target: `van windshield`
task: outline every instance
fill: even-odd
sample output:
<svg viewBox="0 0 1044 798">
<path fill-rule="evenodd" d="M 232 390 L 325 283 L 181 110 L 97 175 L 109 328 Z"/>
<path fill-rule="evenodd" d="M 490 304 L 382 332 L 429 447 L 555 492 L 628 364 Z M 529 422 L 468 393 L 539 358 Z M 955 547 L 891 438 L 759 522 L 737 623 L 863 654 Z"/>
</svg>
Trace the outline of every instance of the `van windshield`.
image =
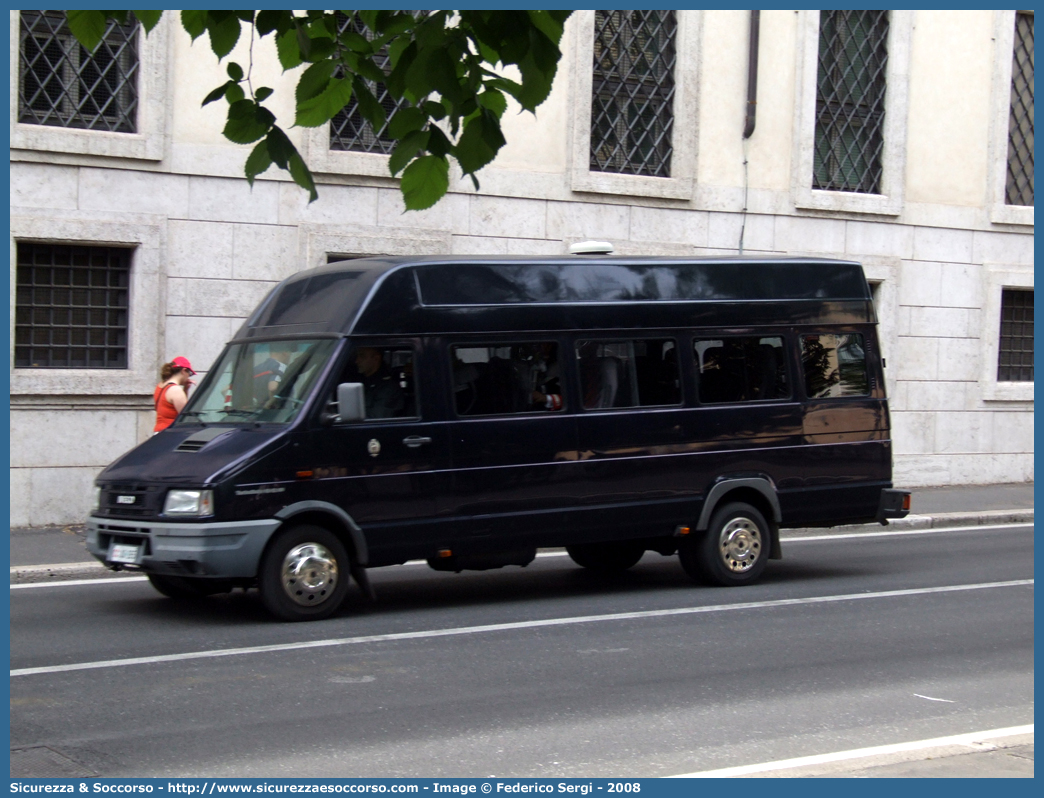
<svg viewBox="0 0 1044 798">
<path fill-rule="evenodd" d="M 294 420 L 335 348 L 336 339 L 279 341 L 232 345 L 227 349 L 198 393 L 192 394 L 187 405 L 175 423 L 181 425 L 220 423 L 266 423 L 287 424 Z"/>
</svg>

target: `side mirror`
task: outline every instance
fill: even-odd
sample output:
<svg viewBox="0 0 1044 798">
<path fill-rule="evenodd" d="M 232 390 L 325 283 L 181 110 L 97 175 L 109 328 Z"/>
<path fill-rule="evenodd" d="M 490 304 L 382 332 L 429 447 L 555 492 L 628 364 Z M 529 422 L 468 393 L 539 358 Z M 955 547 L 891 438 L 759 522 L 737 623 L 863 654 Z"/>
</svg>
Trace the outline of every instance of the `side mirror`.
<svg viewBox="0 0 1044 798">
<path fill-rule="evenodd" d="M 362 420 L 366 419 L 364 395 L 364 387 L 362 383 L 344 383 L 337 386 L 337 408 L 338 420 L 343 423 Z"/>
</svg>

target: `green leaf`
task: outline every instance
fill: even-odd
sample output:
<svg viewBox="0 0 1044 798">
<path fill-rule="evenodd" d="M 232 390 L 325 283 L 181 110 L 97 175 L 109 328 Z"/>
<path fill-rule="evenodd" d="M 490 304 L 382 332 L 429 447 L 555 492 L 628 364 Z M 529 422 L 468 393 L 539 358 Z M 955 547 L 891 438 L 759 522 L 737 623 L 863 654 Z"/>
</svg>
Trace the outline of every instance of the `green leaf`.
<svg viewBox="0 0 1044 798">
<path fill-rule="evenodd" d="M 507 101 L 502 92 L 494 90 L 487 90 L 478 95 L 477 99 L 479 104 L 493 113 L 498 118 L 502 117 L 507 108 Z"/>
<path fill-rule="evenodd" d="M 324 61 L 309 66 L 300 76 L 295 92 L 295 96 L 298 103 L 317 97 L 328 87 L 336 65 L 331 61 Z"/>
<path fill-rule="evenodd" d="M 427 101 L 422 104 L 421 108 L 426 115 L 435 121 L 439 121 L 447 115 L 447 110 L 442 103 L 434 101 Z"/>
<path fill-rule="evenodd" d="M 224 97 L 230 86 L 236 85 L 233 81 L 228 81 L 212 91 L 205 98 L 202 103 L 203 107 Z"/>
<path fill-rule="evenodd" d="M 263 173 L 272 165 L 273 161 L 269 152 L 269 143 L 267 139 L 258 142 L 248 157 L 245 166 L 245 174 L 249 184 L 252 186 L 256 176 Z"/>
<path fill-rule="evenodd" d="M 369 40 L 353 30 L 349 29 L 342 33 L 339 38 L 342 44 L 349 49 L 357 53 L 373 53 L 373 48 Z"/>
<path fill-rule="evenodd" d="M 296 27 L 291 26 L 284 32 L 278 35 L 276 41 L 277 53 L 281 64 L 284 70 L 289 70 L 300 66 L 303 62 L 299 47 Z"/>
<path fill-rule="evenodd" d="M 534 10 L 528 10 L 528 16 L 533 25 L 551 41 L 557 44 L 561 40 L 564 30 L 565 17 L 560 18 L 554 12 Z"/>
<path fill-rule="evenodd" d="M 296 184 L 309 191 L 309 204 L 318 198 L 317 192 L 312 174 L 298 152 L 295 149 L 294 153 L 289 157 L 288 168 L 290 173 Z"/>
<path fill-rule="evenodd" d="M 232 80 L 238 82 L 243 80 L 244 74 L 242 67 L 235 62 L 229 62 L 227 69 L 227 73 Z"/>
<path fill-rule="evenodd" d="M 386 112 L 359 76 L 352 79 L 352 92 L 355 97 L 358 108 L 364 119 L 368 121 L 374 130 L 378 131 L 384 126 L 386 119 Z"/>
<path fill-rule="evenodd" d="M 182 26 L 194 41 L 201 36 L 206 30 L 208 14 L 206 11 L 194 10 L 182 10 L 181 17 Z"/>
<path fill-rule="evenodd" d="M 297 152 L 295 147 L 282 129 L 277 126 L 273 126 L 266 137 L 268 144 L 268 151 L 273 160 L 278 167 L 285 170 L 288 169 L 289 160 L 292 155 Z"/>
<path fill-rule="evenodd" d="M 231 104 L 245 99 L 245 93 L 241 85 L 231 81 L 227 88 L 226 97 L 229 103 Z"/>
<path fill-rule="evenodd" d="M 262 37 L 272 32 L 283 33 L 290 25 L 289 19 L 292 15 L 291 12 L 282 10 L 260 10 L 255 21 L 255 27 L 258 35 Z"/>
<path fill-rule="evenodd" d="M 226 138 L 235 143 L 244 144 L 252 143 L 266 135 L 275 120 L 274 114 L 250 100 L 243 99 L 230 105 L 226 125 L 223 131 Z"/>
<path fill-rule="evenodd" d="M 349 103 L 352 95 L 352 82 L 346 78 L 330 80 L 328 87 L 318 95 L 312 98 L 297 102 L 295 124 L 304 127 L 318 127 L 326 124 Z"/>
<path fill-rule="evenodd" d="M 446 159 L 432 155 L 426 155 L 415 160 L 404 170 L 401 182 L 401 189 L 407 210 L 423 210 L 431 207 L 446 194 L 449 184 L 448 163 Z"/>
<path fill-rule="evenodd" d="M 389 123 L 388 132 L 393 139 L 401 139 L 412 131 L 419 130 L 423 128 L 427 122 L 427 116 L 422 110 L 415 107 L 405 106 L 394 112 Z"/>
<path fill-rule="evenodd" d="M 414 131 L 401 138 L 395 146 L 389 158 L 389 172 L 394 176 L 406 166 L 419 151 L 426 149 L 430 137 L 428 131 Z"/>
<path fill-rule="evenodd" d="M 141 10 L 132 12 L 141 24 L 147 34 L 152 31 L 161 19 L 163 12 L 162 10 Z"/>
<path fill-rule="evenodd" d="M 255 92 L 255 102 L 262 102 L 273 94 L 274 90 L 269 87 L 259 87 Z"/>
<path fill-rule="evenodd" d="M 455 152 L 457 160 L 465 174 L 473 174 L 492 161 L 505 142 L 497 120 L 490 115 L 480 114 L 468 123 L 456 145 Z"/>
<path fill-rule="evenodd" d="M 231 14 L 219 21 L 214 14 L 209 14 L 207 28 L 210 34 L 211 48 L 220 61 L 233 50 L 239 38 L 241 31 L 241 24 L 239 19 Z"/>
<path fill-rule="evenodd" d="M 85 10 L 68 10 L 66 14 L 68 27 L 79 42 L 92 54 L 104 37 L 107 26 L 107 19 L 105 13 L 101 11 Z"/>
</svg>

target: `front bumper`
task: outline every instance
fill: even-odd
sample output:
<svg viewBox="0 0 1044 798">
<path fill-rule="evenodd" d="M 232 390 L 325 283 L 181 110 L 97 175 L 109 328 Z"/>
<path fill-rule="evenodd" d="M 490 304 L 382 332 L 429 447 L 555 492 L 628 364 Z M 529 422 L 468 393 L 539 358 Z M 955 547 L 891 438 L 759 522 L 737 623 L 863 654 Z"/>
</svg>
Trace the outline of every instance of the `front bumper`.
<svg viewBox="0 0 1044 798">
<path fill-rule="evenodd" d="M 277 518 L 252 521 L 188 523 L 178 522 L 132 522 L 92 517 L 87 518 L 87 550 L 107 567 L 123 567 L 167 575 L 226 578 L 251 578 L 257 575 L 261 555 L 268 540 L 281 523 Z M 112 548 L 116 543 L 138 547 L 136 562 L 115 564 L 111 560 Z"/>
<path fill-rule="evenodd" d="M 887 525 L 889 519 L 906 517 L 910 510 L 911 493 L 907 491 L 894 489 L 882 489 L 876 520 L 883 525 Z"/>
</svg>

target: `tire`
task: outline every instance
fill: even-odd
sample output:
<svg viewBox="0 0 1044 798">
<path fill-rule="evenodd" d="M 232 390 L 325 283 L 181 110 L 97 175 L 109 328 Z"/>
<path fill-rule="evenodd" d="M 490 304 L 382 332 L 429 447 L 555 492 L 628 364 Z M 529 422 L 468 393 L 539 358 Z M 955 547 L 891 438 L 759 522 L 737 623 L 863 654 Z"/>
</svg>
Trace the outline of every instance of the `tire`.
<svg viewBox="0 0 1044 798">
<path fill-rule="evenodd" d="M 720 586 L 739 586 L 753 583 L 760 577 L 769 559 L 771 539 L 769 525 L 761 512 L 751 505 L 735 501 L 719 508 L 713 514 L 707 531 L 701 535 L 683 539 L 679 547 L 679 559 L 684 570 L 694 580 Z"/>
<path fill-rule="evenodd" d="M 567 553 L 576 564 L 593 571 L 605 574 L 622 573 L 635 565 L 644 556 L 645 548 L 640 544 L 628 542 L 582 544 L 566 547 Z"/>
<path fill-rule="evenodd" d="M 148 573 L 147 577 L 154 588 L 163 595 L 176 600 L 197 600 L 216 593 L 229 592 L 231 585 L 220 580 L 163 575 Z"/>
<path fill-rule="evenodd" d="M 343 602 L 349 586 L 350 563 L 347 551 L 338 537 L 325 527 L 307 524 L 288 528 L 277 534 L 262 559 L 258 580 L 259 591 L 265 607 L 275 616 L 286 621 L 320 620 L 334 614 Z"/>
</svg>

